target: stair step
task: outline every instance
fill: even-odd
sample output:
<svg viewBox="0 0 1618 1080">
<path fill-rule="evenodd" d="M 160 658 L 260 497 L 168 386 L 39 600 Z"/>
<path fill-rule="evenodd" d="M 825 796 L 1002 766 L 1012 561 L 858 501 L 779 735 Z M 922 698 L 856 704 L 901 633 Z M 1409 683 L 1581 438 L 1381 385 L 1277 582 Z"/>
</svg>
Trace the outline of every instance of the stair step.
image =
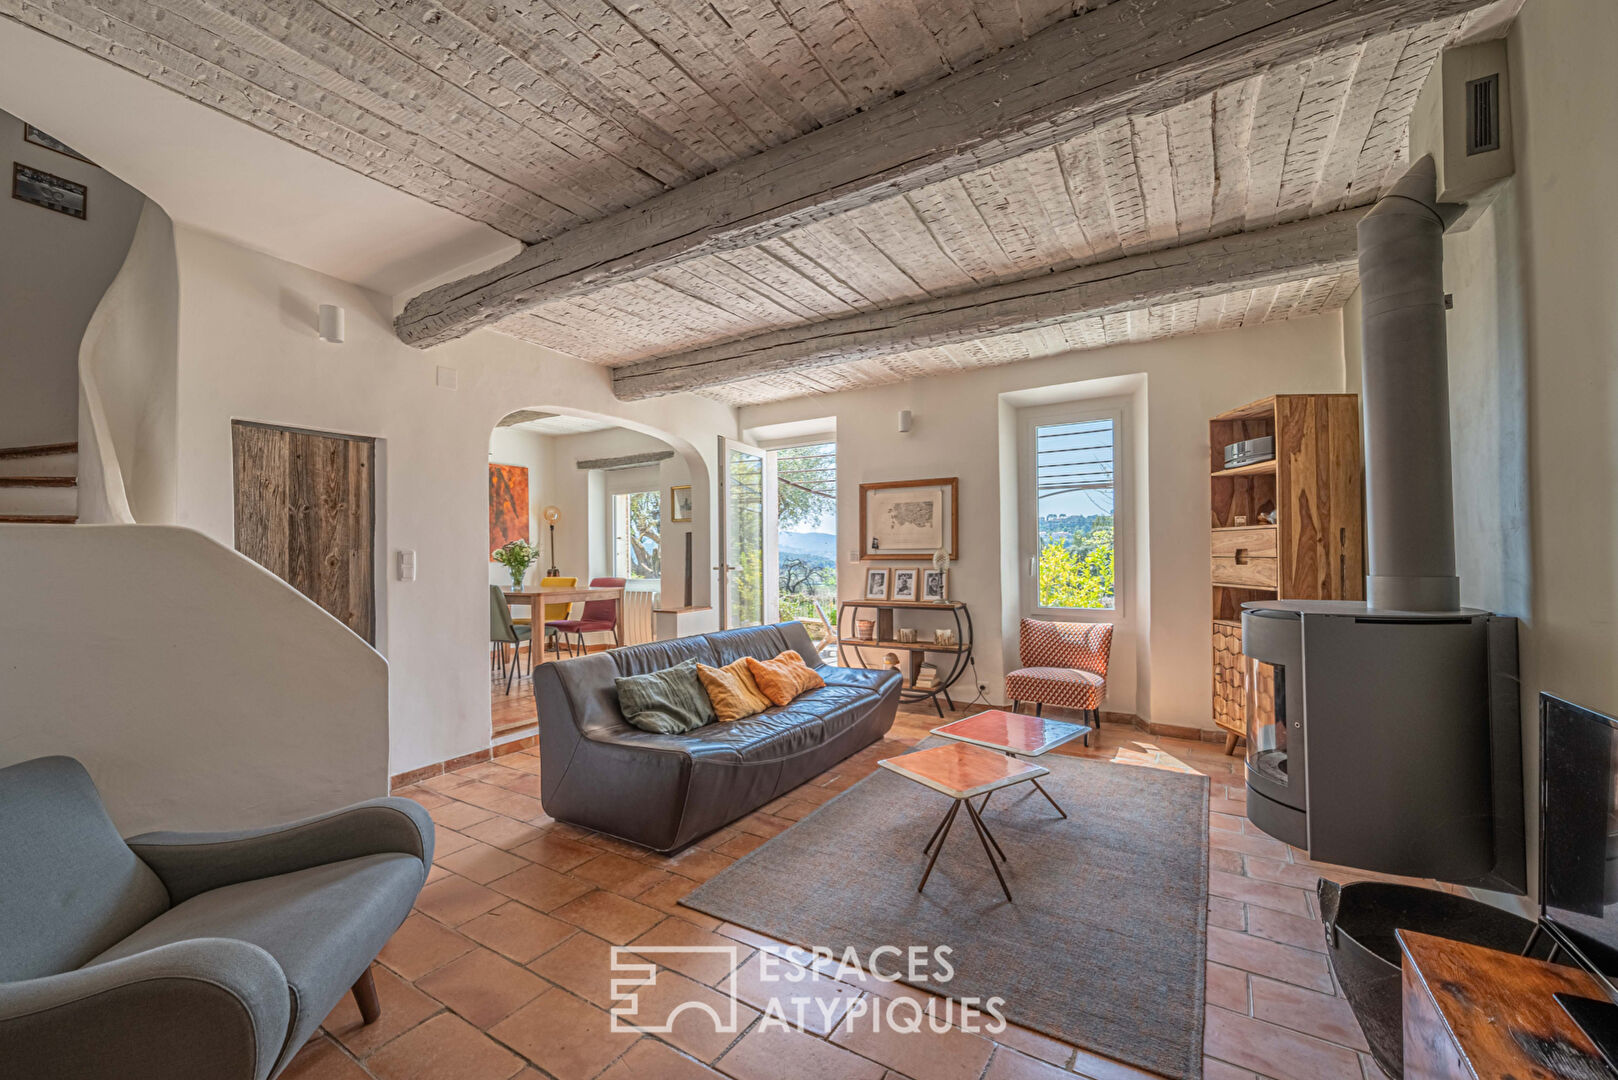
<svg viewBox="0 0 1618 1080">
<path fill-rule="evenodd" d="M 78 449 L 78 442 L 47 444 L 6 448 L 0 448 L 0 459 L 35 457 L 61 454 L 76 453 Z"/>
<path fill-rule="evenodd" d="M 68 524 L 74 524 L 77 520 L 77 515 L 30 515 L 0 514 L 0 523 Z"/>
<path fill-rule="evenodd" d="M 72 476 L 0 476 L 0 487 L 38 487 L 67 488 L 76 486 L 76 477 Z"/>
</svg>

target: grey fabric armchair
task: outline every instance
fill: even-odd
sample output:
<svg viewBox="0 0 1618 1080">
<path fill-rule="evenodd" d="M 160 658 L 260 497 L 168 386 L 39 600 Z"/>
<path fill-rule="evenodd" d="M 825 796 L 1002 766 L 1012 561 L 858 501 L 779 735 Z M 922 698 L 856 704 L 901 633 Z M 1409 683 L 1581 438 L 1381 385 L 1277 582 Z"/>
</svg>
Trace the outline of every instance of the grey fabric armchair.
<svg viewBox="0 0 1618 1080">
<path fill-rule="evenodd" d="M 352 989 L 367 1024 L 381 1014 L 369 972 L 372 959 L 408 914 L 431 866 L 434 828 L 427 813 L 413 800 L 383 798 L 270 829 L 208 834 L 154 833 L 121 840 L 83 766 L 71 758 L 51 756 L 0 769 L 0 1058 L 6 1074 L 38 1080 L 266 1080 L 279 1074 L 344 994 Z"/>
</svg>

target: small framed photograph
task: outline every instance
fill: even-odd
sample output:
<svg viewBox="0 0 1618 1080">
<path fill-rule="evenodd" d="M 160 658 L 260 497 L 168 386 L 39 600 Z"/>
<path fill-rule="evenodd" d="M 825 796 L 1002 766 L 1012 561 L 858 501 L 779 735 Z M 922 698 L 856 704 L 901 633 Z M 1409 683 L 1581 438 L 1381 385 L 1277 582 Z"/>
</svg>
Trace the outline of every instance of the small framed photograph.
<svg viewBox="0 0 1618 1080">
<path fill-rule="evenodd" d="M 689 522 L 693 521 L 693 506 L 692 487 L 688 485 L 672 486 L 670 492 L 671 521 L 676 523 Z"/>
<path fill-rule="evenodd" d="M 924 568 L 921 573 L 921 601 L 932 603 L 943 603 L 947 601 L 947 588 L 948 570 Z"/>
<path fill-rule="evenodd" d="M 894 568 L 892 576 L 892 599 L 896 601 L 907 601 L 912 602 L 918 600 L 919 576 L 920 572 L 919 568 Z"/>
<path fill-rule="evenodd" d="M 66 144 L 30 124 L 25 123 L 24 132 L 25 141 L 92 165 L 92 161 Z"/>
<path fill-rule="evenodd" d="M 866 568 L 864 599 L 880 599 L 884 600 L 889 598 L 890 578 L 890 568 Z"/>
<path fill-rule="evenodd" d="M 19 163 L 14 163 L 13 198 L 82 220 L 87 218 L 87 186 Z"/>
</svg>

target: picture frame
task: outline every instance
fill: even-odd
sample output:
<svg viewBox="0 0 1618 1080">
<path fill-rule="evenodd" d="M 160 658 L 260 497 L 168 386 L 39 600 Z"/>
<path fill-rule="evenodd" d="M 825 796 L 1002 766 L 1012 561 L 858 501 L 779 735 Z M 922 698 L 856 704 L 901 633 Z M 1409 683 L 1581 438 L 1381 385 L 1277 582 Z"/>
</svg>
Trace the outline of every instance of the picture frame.
<svg viewBox="0 0 1618 1080">
<path fill-rule="evenodd" d="M 34 126 L 25 122 L 24 129 L 24 141 L 88 164 L 94 165 L 93 161 L 66 144 Z"/>
<path fill-rule="evenodd" d="M 930 603 L 946 603 L 948 599 L 948 569 L 922 568 L 921 575 L 920 601 Z"/>
<path fill-rule="evenodd" d="M 914 602 L 918 600 L 920 583 L 919 578 L 921 572 L 919 567 L 893 568 L 891 578 L 892 582 L 891 599 L 897 601 Z"/>
<path fill-rule="evenodd" d="M 493 554 L 506 544 L 516 540 L 531 540 L 530 514 L 529 472 L 528 467 L 490 462 L 489 467 L 489 539 L 490 561 L 493 562 Z"/>
<path fill-rule="evenodd" d="M 931 557 L 940 547 L 946 547 L 950 560 L 958 559 L 959 516 L 958 511 L 958 477 L 860 484 L 859 501 L 861 558 L 869 560 L 912 560 Z"/>
<path fill-rule="evenodd" d="M 871 600 L 885 600 L 889 598 L 890 588 L 890 568 L 884 567 L 866 567 L 865 572 L 865 582 L 864 599 Z"/>
<path fill-rule="evenodd" d="M 14 161 L 12 192 L 13 198 L 81 220 L 87 219 L 88 186 Z"/>
<path fill-rule="evenodd" d="M 670 487 L 670 521 L 676 523 L 688 523 L 693 521 L 693 498 L 691 485 L 679 485 Z"/>
</svg>

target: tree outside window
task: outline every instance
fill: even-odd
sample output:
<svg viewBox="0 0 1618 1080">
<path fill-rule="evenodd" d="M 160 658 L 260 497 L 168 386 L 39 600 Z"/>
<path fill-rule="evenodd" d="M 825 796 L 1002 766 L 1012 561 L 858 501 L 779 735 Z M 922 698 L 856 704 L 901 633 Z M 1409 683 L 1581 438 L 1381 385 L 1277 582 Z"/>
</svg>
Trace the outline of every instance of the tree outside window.
<svg viewBox="0 0 1618 1080">
<path fill-rule="evenodd" d="M 1110 418 L 1043 424 L 1034 428 L 1035 509 L 1037 536 L 1037 604 L 1042 608 L 1109 610 L 1116 608 L 1114 563 L 1115 545 L 1115 422 Z"/>
<path fill-rule="evenodd" d="M 659 491 L 620 493 L 613 497 L 614 511 L 614 575 L 628 579 L 656 579 L 661 577 L 661 504 Z"/>
</svg>

